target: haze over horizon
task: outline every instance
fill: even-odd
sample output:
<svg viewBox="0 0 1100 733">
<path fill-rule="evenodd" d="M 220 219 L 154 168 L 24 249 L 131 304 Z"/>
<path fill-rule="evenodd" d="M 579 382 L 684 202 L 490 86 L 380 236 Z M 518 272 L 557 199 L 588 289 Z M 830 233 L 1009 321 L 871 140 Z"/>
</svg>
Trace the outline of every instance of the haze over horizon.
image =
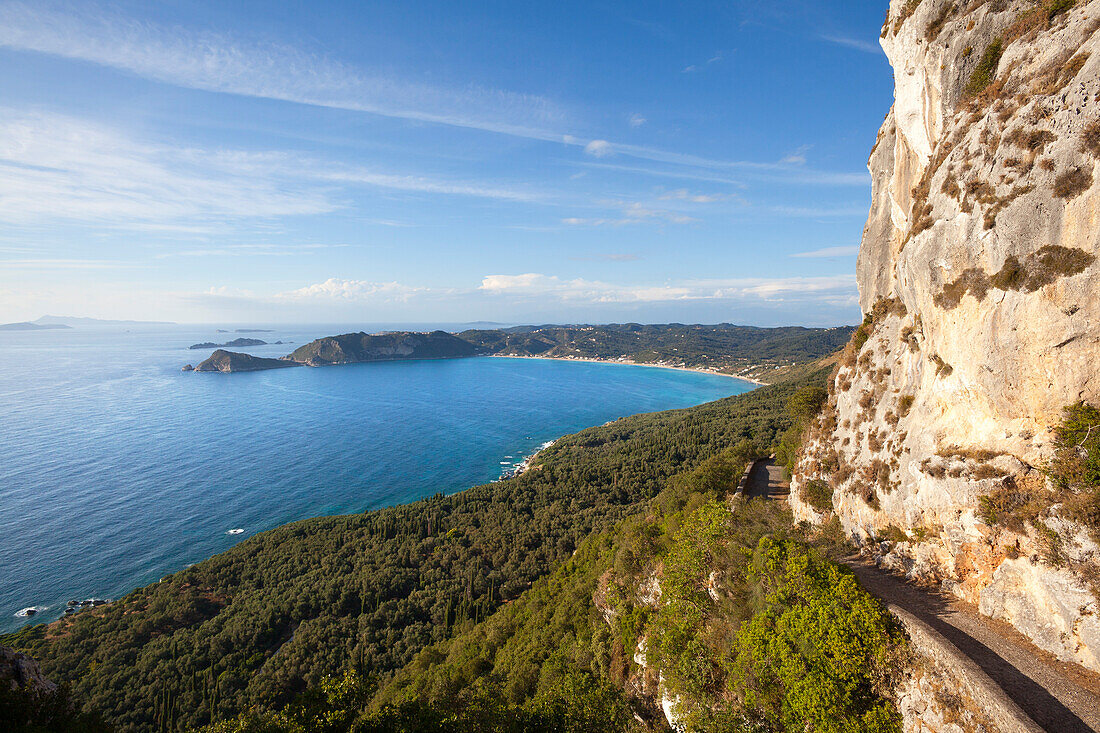
<svg viewBox="0 0 1100 733">
<path fill-rule="evenodd" d="M 877 44 L 882 3 L 821 4 L 792 0 L 776 3 L 558 4 L 531 10 L 500 2 L 473 7 L 427 2 L 368 8 L 340 2 L 282 8 L 254 2 L 175 5 L 0 2 L 0 322 L 32 320 L 47 312 L 99 318 L 201 322 L 653 322 L 832 325 L 858 321 L 854 260 L 870 200 L 866 154 L 893 96 L 889 68 Z"/>
</svg>

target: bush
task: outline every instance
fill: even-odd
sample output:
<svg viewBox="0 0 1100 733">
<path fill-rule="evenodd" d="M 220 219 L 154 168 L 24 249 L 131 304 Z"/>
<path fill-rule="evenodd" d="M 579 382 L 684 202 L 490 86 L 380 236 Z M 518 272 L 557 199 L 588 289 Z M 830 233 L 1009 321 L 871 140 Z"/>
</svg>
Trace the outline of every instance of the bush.
<svg viewBox="0 0 1100 733">
<path fill-rule="evenodd" d="M 1081 136 L 1083 149 L 1095 156 L 1100 157 L 1100 120 L 1095 120 L 1087 125 L 1084 129 Z"/>
<path fill-rule="evenodd" d="M 743 696 L 746 708 L 765 720 L 769 730 L 810 731 L 817 733 L 848 733 L 856 731 L 901 731 L 900 716 L 885 697 L 899 668 L 906 641 L 898 623 L 878 601 L 861 588 L 852 572 L 826 560 L 817 553 L 794 541 L 763 537 L 754 551 L 748 577 L 760 599 L 759 610 L 737 633 L 731 691 Z"/>
<path fill-rule="evenodd" d="M 1090 188 L 1093 181 L 1093 172 L 1091 167 L 1085 167 L 1063 172 L 1056 177 L 1054 187 L 1055 196 L 1067 200 L 1071 200 Z"/>
<path fill-rule="evenodd" d="M 824 481 L 817 479 L 807 481 L 803 484 L 801 493 L 803 500 L 810 504 L 813 508 L 820 512 L 826 511 L 832 509 L 832 503 L 833 489 Z"/>
<path fill-rule="evenodd" d="M 1062 421 L 1056 430 L 1056 451 L 1051 467 L 1051 475 L 1060 487 L 1072 490 L 1079 490 L 1100 487 L 1100 410 L 1084 401 L 1064 408 Z"/>
<path fill-rule="evenodd" d="M 987 88 L 994 80 L 1003 51 L 1003 40 L 998 37 L 992 41 L 983 53 L 969 80 L 965 90 L 966 97 L 971 98 L 975 97 Z"/>
</svg>

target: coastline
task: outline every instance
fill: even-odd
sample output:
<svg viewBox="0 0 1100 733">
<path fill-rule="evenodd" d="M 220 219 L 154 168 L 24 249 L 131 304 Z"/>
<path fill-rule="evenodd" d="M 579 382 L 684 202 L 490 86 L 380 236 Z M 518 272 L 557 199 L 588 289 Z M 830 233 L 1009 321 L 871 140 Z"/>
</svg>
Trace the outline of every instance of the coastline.
<svg viewBox="0 0 1100 733">
<path fill-rule="evenodd" d="M 700 368 L 675 366 L 663 364 L 643 363 L 626 360 L 618 360 L 591 358 L 571 357 L 529 356 L 501 354 L 490 354 L 486 357 L 493 358 L 526 359 L 579 362 L 646 367 L 683 371 L 737 379 L 759 386 L 768 386 L 769 383 L 760 381 L 752 378 Z"/>
</svg>

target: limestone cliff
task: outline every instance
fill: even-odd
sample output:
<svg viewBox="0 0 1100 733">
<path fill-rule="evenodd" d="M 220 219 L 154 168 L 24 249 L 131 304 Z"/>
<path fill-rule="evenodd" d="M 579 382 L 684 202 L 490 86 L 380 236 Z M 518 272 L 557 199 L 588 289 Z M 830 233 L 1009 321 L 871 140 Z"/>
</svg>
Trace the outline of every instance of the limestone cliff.
<svg viewBox="0 0 1100 733">
<path fill-rule="evenodd" d="M 828 406 L 808 436 L 794 477 L 791 502 L 797 519 L 820 523 L 835 514 L 848 534 L 890 565 L 977 604 L 983 614 L 1005 620 L 1056 656 L 1100 671 L 1100 551 L 1094 541 L 1096 527 L 1083 527 L 1060 505 L 1044 470 L 1054 455 L 1054 431 L 1066 406 L 1082 401 L 1100 406 L 1100 265 L 1100 182 L 1094 172 L 1100 159 L 1100 0 L 958 0 L 892 0 L 880 41 L 895 71 L 895 99 L 869 160 L 874 197 L 858 260 L 859 299 L 868 319 L 852 341 L 832 384 Z M 1048 500 L 1029 520 L 1007 525 L 990 519 L 989 501 L 1041 501 Z"/>
</svg>

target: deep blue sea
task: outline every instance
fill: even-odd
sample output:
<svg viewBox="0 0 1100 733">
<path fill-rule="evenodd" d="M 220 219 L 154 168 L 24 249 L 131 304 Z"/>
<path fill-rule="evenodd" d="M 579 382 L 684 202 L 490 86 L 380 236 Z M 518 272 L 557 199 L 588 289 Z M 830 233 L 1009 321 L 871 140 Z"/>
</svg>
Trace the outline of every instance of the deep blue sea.
<svg viewBox="0 0 1100 733">
<path fill-rule="evenodd" d="M 752 385 L 737 379 L 656 368 L 542 360 L 489 358 L 381 363 L 233 374 L 183 373 L 179 367 L 205 358 L 210 352 L 188 350 L 191 343 L 249 337 L 295 343 L 238 349 L 259 355 L 279 356 L 316 337 L 355 330 L 397 329 L 396 323 L 364 326 L 277 327 L 271 334 L 216 333 L 213 326 L 97 326 L 67 330 L 0 333 L 0 631 L 11 631 L 28 621 L 14 614 L 26 607 L 39 607 L 35 622 L 59 617 L 68 599 L 113 598 L 222 551 L 253 534 L 301 518 L 373 509 L 492 481 L 507 467 L 556 437 L 629 414 L 690 406 L 750 390 Z"/>
</svg>

